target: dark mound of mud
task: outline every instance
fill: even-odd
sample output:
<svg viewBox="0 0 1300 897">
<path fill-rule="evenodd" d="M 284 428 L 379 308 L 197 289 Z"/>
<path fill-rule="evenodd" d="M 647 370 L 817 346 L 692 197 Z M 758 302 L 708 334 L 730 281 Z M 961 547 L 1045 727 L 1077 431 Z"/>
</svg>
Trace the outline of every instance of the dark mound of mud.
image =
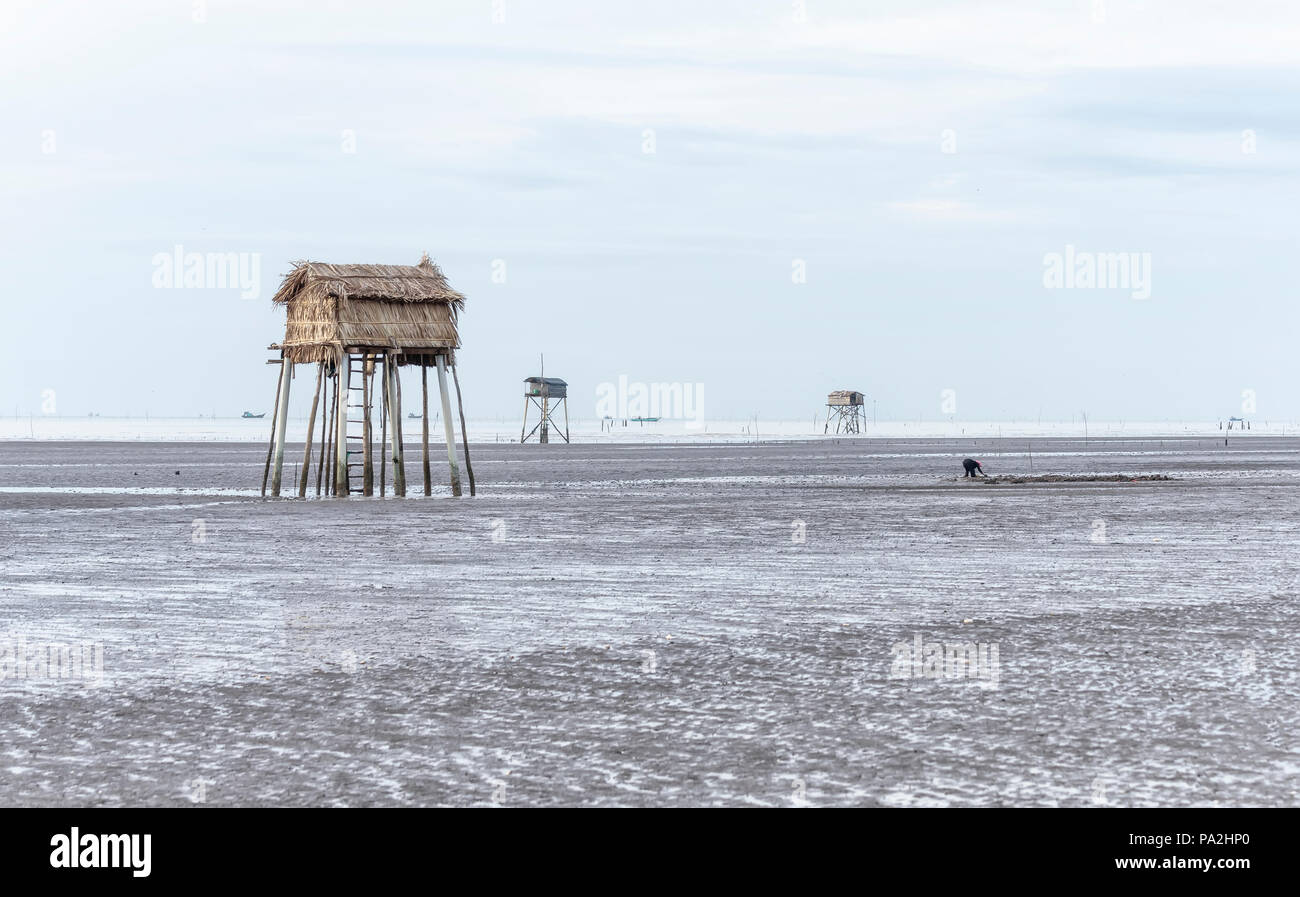
<svg viewBox="0 0 1300 897">
<path fill-rule="evenodd" d="M 1016 476 L 996 476 L 980 478 L 980 482 L 987 484 L 1074 483 L 1170 481 L 1172 477 L 1159 474 L 1137 475 L 1120 474 L 1102 475 L 1073 475 L 1046 474 L 1042 475 Z"/>
</svg>

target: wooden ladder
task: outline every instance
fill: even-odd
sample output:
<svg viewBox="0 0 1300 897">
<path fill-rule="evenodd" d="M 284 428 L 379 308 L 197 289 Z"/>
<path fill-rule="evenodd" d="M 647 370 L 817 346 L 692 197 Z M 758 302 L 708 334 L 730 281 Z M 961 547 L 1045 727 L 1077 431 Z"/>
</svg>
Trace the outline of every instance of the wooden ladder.
<svg viewBox="0 0 1300 897">
<path fill-rule="evenodd" d="M 364 382 L 366 356 L 348 354 L 347 377 L 344 389 L 346 422 L 346 465 L 349 494 L 364 492 L 364 476 L 365 442 L 369 436 L 365 428 L 367 413 L 365 402 L 366 391 Z M 353 385 L 353 373 L 358 375 L 359 385 Z M 358 418 L 351 417 L 351 413 L 358 413 Z"/>
</svg>

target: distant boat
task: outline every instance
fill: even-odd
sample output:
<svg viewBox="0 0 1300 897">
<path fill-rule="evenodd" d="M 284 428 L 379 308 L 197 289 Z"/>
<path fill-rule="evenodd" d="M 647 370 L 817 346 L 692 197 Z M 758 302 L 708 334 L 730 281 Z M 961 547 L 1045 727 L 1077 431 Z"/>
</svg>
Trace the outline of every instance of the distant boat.
<svg viewBox="0 0 1300 897">
<path fill-rule="evenodd" d="M 657 422 L 661 419 L 658 417 L 635 417 L 629 419 L 633 422 Z"/>
<path fill-rule="evenodd" d="M 413 419 L 421 419 L 423 415 L 412 413 L 408 413 L 408 418 Z"/>
<path fill-rule="evenodd" d="M 266 413 L 265 412 L 257 414 L 255 414 L 249 411 L 244 411 L 241 418 L 252 419 L 264 418 Z"/>
</svg>

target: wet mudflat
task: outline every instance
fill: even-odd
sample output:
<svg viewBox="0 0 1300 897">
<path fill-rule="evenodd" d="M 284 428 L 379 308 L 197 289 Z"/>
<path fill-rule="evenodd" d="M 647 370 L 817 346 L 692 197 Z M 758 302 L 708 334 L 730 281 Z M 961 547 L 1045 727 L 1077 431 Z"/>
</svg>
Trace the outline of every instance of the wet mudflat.
<svg viewBox="0 0 1300 897">
<path fill-rule="evenodd" d="M 849 441 L 776 444 L 474 446 L 480 496 L 453 501 L 440 478 L 433 498 L 263 501 L 256 496 L 265 448 L 250 444 L 0 443 L 0 803 L 7 805 L 1000 805 L 1294 805 L 1300 802 L 1300 440 L 1254 437 L 1219 440 Z M 1173 481 L 960 483 L 964 456 L 980 458 L 991 474 L 1010 476 L 1170 475 Z"/>
</svg>

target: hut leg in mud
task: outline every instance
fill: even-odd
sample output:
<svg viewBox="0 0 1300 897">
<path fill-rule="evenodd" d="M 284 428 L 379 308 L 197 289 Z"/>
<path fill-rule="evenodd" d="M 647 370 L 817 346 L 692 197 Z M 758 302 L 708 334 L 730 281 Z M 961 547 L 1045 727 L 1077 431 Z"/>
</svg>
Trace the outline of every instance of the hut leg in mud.
<svg viewBox="0 0 1300 897">
<path fill-rule="evenodd" d="M 446 373 L 446 357 L 440 353 L 435 359 L 441 403 L 442 415 L 449 462 L 452 495 L 458 497 L 462 495 L 462 491 L 458 463 L 456 457 L 454 429 L 451 414 L 449 394 Z"/>
<path fill-rule="evenodd" d="M 362 418 L 363 463 L 363 495 L 372 497 L 373 491 L 372 409 L 374 361 L 368 353 L 363 356 L 361 372 L 362 376 L 363 410 Z"/>
<path fill-rule="evenodd" d="M 456 365 L 452 363 L 451 370 L 457 397 L 457 403 L 461 427 L 466 469 L 469 482 L 471 497 L 476 495 L 475 481 L 471 463 L 466 422 L 464 412 Z"/>
<path fill-rule="evenodd" d="M 431 496 L 431 471 L 429 453 L 429 426 L 427 368 L 427 364 L 422 358 L 421 363 L 422 397 L 422 459 L 424 495 Z"/>
<path fill-rule="evenodd" d="M 389 404 L 388 395 L 388 367 L 386 359 L 383 363 L 383 375 L 381 381 L 381 436 L 380 443 L 381 456 L 379 496 L 384 497 L 386 493 L 386 478 L 388 451 L 387 447 L 388 441 L 388 421 L 387 417 Z M 376 364 L 380 363 L 377 357 Z"/>
<path fill-rule="evenodd" d="M 279 497 L 281 490 L 285 438 L 287 427 L 288 405 L 293 364 L 285 357 L 281 362 L 281 373 L 276 421 L 275 440 L 271 490 L 273 497 Z"/>
<path fill-rule="evenodd" d="M 393 474 L 394 496 L 399 497 L 406 497 L 406 484 L 404 468 L 401 411 L 400 376 L 396 362 L 397 356 L 390 353 L 386 365 L 386 372 L 388 379 L 388 416 L 391 426 L 391 448 L 393 464 Z"/>
<path fill-rule="evenodd" d="M 318 375 L 306 432 L 304 451 L 301 476 L 298 486 L 298 494 L 300 498 L 305 498 L 309 478 L 313 431 L 321 392 L 323 377 L 323 365 L 318 364 Z"/>
<path fill-rule="evenodd" d="M 394 391 L 394 407 L 397 413 L 394 425 L 394 429 L 396 440 L 396 455 L 394 463 L 394 483 L 397 495 L 405 497 L 407 493 L 407 481 L 405 473 L 404 456 L 404 435 L 403 422 L 401 418 L 402 404 L 402 392 L 400 374 L 400 365 L 395 363 L 393 369 Z"/>
<path fill-rule="evenodd" d="M 315 495 L 320 496 L 322 488 L 322 479 L 328 442 L 327 435 L 328 409 L 329 379 L 325 374 L 325 366 L 322 361 L 319 365 L 322 373 L 321 393 L 320 397 L 322 401 L 321 416 L 321 426 L 319 455 L 317 465 L 317 474 L 315 488 Z"/>
<path fill-rule="evenodd" d="M 319 477 L 326 471 L 332 471 L 329 475 L 324 477 L 324 492 L 326 496 L 333 494 L 334 478 L 332 473 L 334 461 L 333 450 L 337 441 L 333 436 L 336 430 L 335 415 L 337 408 L 337 380 L 332 363 L 328 363 L 326 370 L 325 389 L 330 398 L 326 406 L 326 412 L 322 416 L 322 450 L 324 454 L 321 470 L 317 472 Z"/>
<path fill-rule="evenodd" d="M 277 387 L 273 415 L 271 435 L 268 441 L 263 480 L 261 487 L 261 496 L 265 498 L 275 443 L 275 429 L 274 422 L 277 418 L 281 395 L 282 379 L 277 375 Z M 281 364 L 283 361 L 271 360 L 267 364 Z"/>
</svg>

